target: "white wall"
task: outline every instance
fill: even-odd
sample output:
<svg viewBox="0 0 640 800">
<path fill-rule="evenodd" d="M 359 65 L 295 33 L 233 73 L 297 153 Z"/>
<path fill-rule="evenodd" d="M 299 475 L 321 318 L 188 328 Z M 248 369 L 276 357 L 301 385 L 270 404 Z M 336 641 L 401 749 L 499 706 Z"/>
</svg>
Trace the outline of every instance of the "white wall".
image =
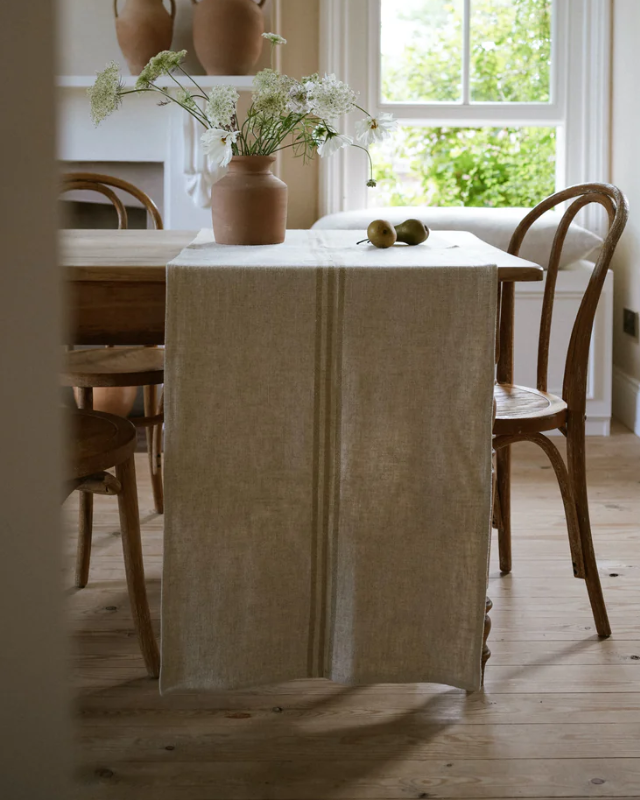
<svg viewBox="0 0 640 800">
<path fill-rule="evenodd" d="M 0 108 L 0 240 L 2 244 L 2 267 L 0 271 L 0 623 L 0 795 L 5 800 L 68 800 L 70 792 L 65 789 L 69 743 L 66 727 L 66 653 L 62 616 L 60 501 L 62 474 L 59 452 L 59 401 L 57 380 L 59 329 L 59 272 L 56 264 L 53 57 L 54 21 L 52 0 L 0 3 Z M 19 81 L 11 79 L 19 71 Z"/>
<path fill-rule="evenodd" d="M 628 196 L 631 209 L 629 222 L 617 250 L 613 265 L 615 276 L 614 323 L 614 414 L 640 435 L 640 342 L 622 332 L 622 308 L 626 307 L 640 312 L 640 93 L 637 88 L 640 83 L 640 62 L 636 56 L 640 39 L 640 2 L 636 0 L 614 0 L 613 17 L 612 182 L 618 185 Z"/>
</svg>

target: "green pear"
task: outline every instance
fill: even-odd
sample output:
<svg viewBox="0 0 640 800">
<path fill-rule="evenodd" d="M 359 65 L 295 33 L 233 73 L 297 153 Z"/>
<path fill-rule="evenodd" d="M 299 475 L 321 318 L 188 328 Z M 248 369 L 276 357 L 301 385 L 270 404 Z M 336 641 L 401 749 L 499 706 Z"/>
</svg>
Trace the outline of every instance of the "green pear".
<svg viewBox="0 0 640 800">
<path fill-rule="evenodd" d="M 368 226 L 367 235 L 371 243 L 378 248 L 388 248 L 395 244 L 397 237 L 396 229 L 388 221 L 382 220 L 375 220 Z"/>
<path fill-rule="evenodd" d="M 426 241 L 429 236 L 430 232 L 427 226 L 419 220 L 415 219 L 409 219 L 395 227 L 397 235 L 397 241 L 413 246 L 418 245 Z"/>
</svg>

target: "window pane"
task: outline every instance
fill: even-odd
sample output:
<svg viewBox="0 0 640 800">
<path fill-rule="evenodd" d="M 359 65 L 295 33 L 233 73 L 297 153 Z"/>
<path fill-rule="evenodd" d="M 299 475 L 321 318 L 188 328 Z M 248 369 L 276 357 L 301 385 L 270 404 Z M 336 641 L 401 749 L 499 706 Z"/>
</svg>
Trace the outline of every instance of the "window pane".
<svg viewBox="0 0 640 800">
<path fill-rule="evenodd" d="M 371 148 L 378 187 L 369 191 L 369 203 L 374 206 L 402 205 L 518 207 L 531 207 L 555 191 L 556 129 L 552 128 L 531 127 L 473 128 L 403 126 L 390 139 Z"/>
<path fill-rule="evenodd" d="M 471 100 L 478 102 L 550 102 L 551 24 L 551 0 L 471 0 L 471 67 L 470 82 Z"/>
<path fill-rule="evenodd" d="M 462 96 L 461 80 L 463 39 L 462 30 L 463 0 L 381 0 L 381 77 L 383 102 L 415 102 L 460 101 Z"/>
</svg>

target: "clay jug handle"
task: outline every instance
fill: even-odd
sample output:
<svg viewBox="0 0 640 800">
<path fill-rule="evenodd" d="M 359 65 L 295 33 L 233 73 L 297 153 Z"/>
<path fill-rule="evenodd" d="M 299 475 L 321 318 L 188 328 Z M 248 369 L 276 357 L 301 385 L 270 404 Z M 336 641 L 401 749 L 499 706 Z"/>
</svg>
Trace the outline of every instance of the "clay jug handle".
<svg viewBox="0 0 640 800">
<path fill-rule="evenodd" d="M 176 11 L 176 7 L 175 0 L 170 0 L 171 10 L 170 14 L 172 19 L 176 18 L 175 17 Z M 114 0 L 113 6 L 115 19 L 118 17 L 118 13 L 117 6 L 118 0 Z"/>
</svg>

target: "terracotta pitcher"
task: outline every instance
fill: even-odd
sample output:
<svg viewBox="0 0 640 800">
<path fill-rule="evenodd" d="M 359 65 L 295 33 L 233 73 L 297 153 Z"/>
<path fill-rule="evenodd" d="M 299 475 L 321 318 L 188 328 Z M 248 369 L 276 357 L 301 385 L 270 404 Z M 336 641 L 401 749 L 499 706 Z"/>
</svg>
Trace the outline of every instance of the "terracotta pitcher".
<svg viewBox="0 0 640 800">
<path fill-rule="evenodd" d="M 198 58 L 208 75 L 242 75 L 251 74 L 261 54 L 263 42 L 264 18 L 261 9 L 267 0 L 197 0 L 191 0 L 194 5 L 193 22 L 193 38 L 195 51 Z"/>
<path fill-rule="evenodd" d="M 166 10 L 162 0 L 127 0 L 122 13 L 118 14 L 118 0 L 114 0 L 114 9 L 116 32 L 119 46 L 127 62 L 132 75 L 138 75 L 153 56 L 164 50 L 170 49 L 173 35 L 173 26 L 176 9 L 175 0 L 170 0 L 171 12 Z"/>
<path fill-rule="evenodd" d="M 138 387 L 98 387 L 93 389 L 93 406 L 94 410 L 101 411 L 125 417 L 132 411 L 137 395 Z M 77 402 L 79 398 L 78 389 L 74 389 L 74 393 Z"/>
<path fill-rule="evenodd" d="M 271 168 L 276 159 L 272 156 L 234 156 L 230 164 L 227 174 L 212 187 L 212 218 L 216 243 L 231 245 L 265 245 L 282 243 L 285 239 L 288 191 L 286 184 L 271 173 Z"/>
</svg>

